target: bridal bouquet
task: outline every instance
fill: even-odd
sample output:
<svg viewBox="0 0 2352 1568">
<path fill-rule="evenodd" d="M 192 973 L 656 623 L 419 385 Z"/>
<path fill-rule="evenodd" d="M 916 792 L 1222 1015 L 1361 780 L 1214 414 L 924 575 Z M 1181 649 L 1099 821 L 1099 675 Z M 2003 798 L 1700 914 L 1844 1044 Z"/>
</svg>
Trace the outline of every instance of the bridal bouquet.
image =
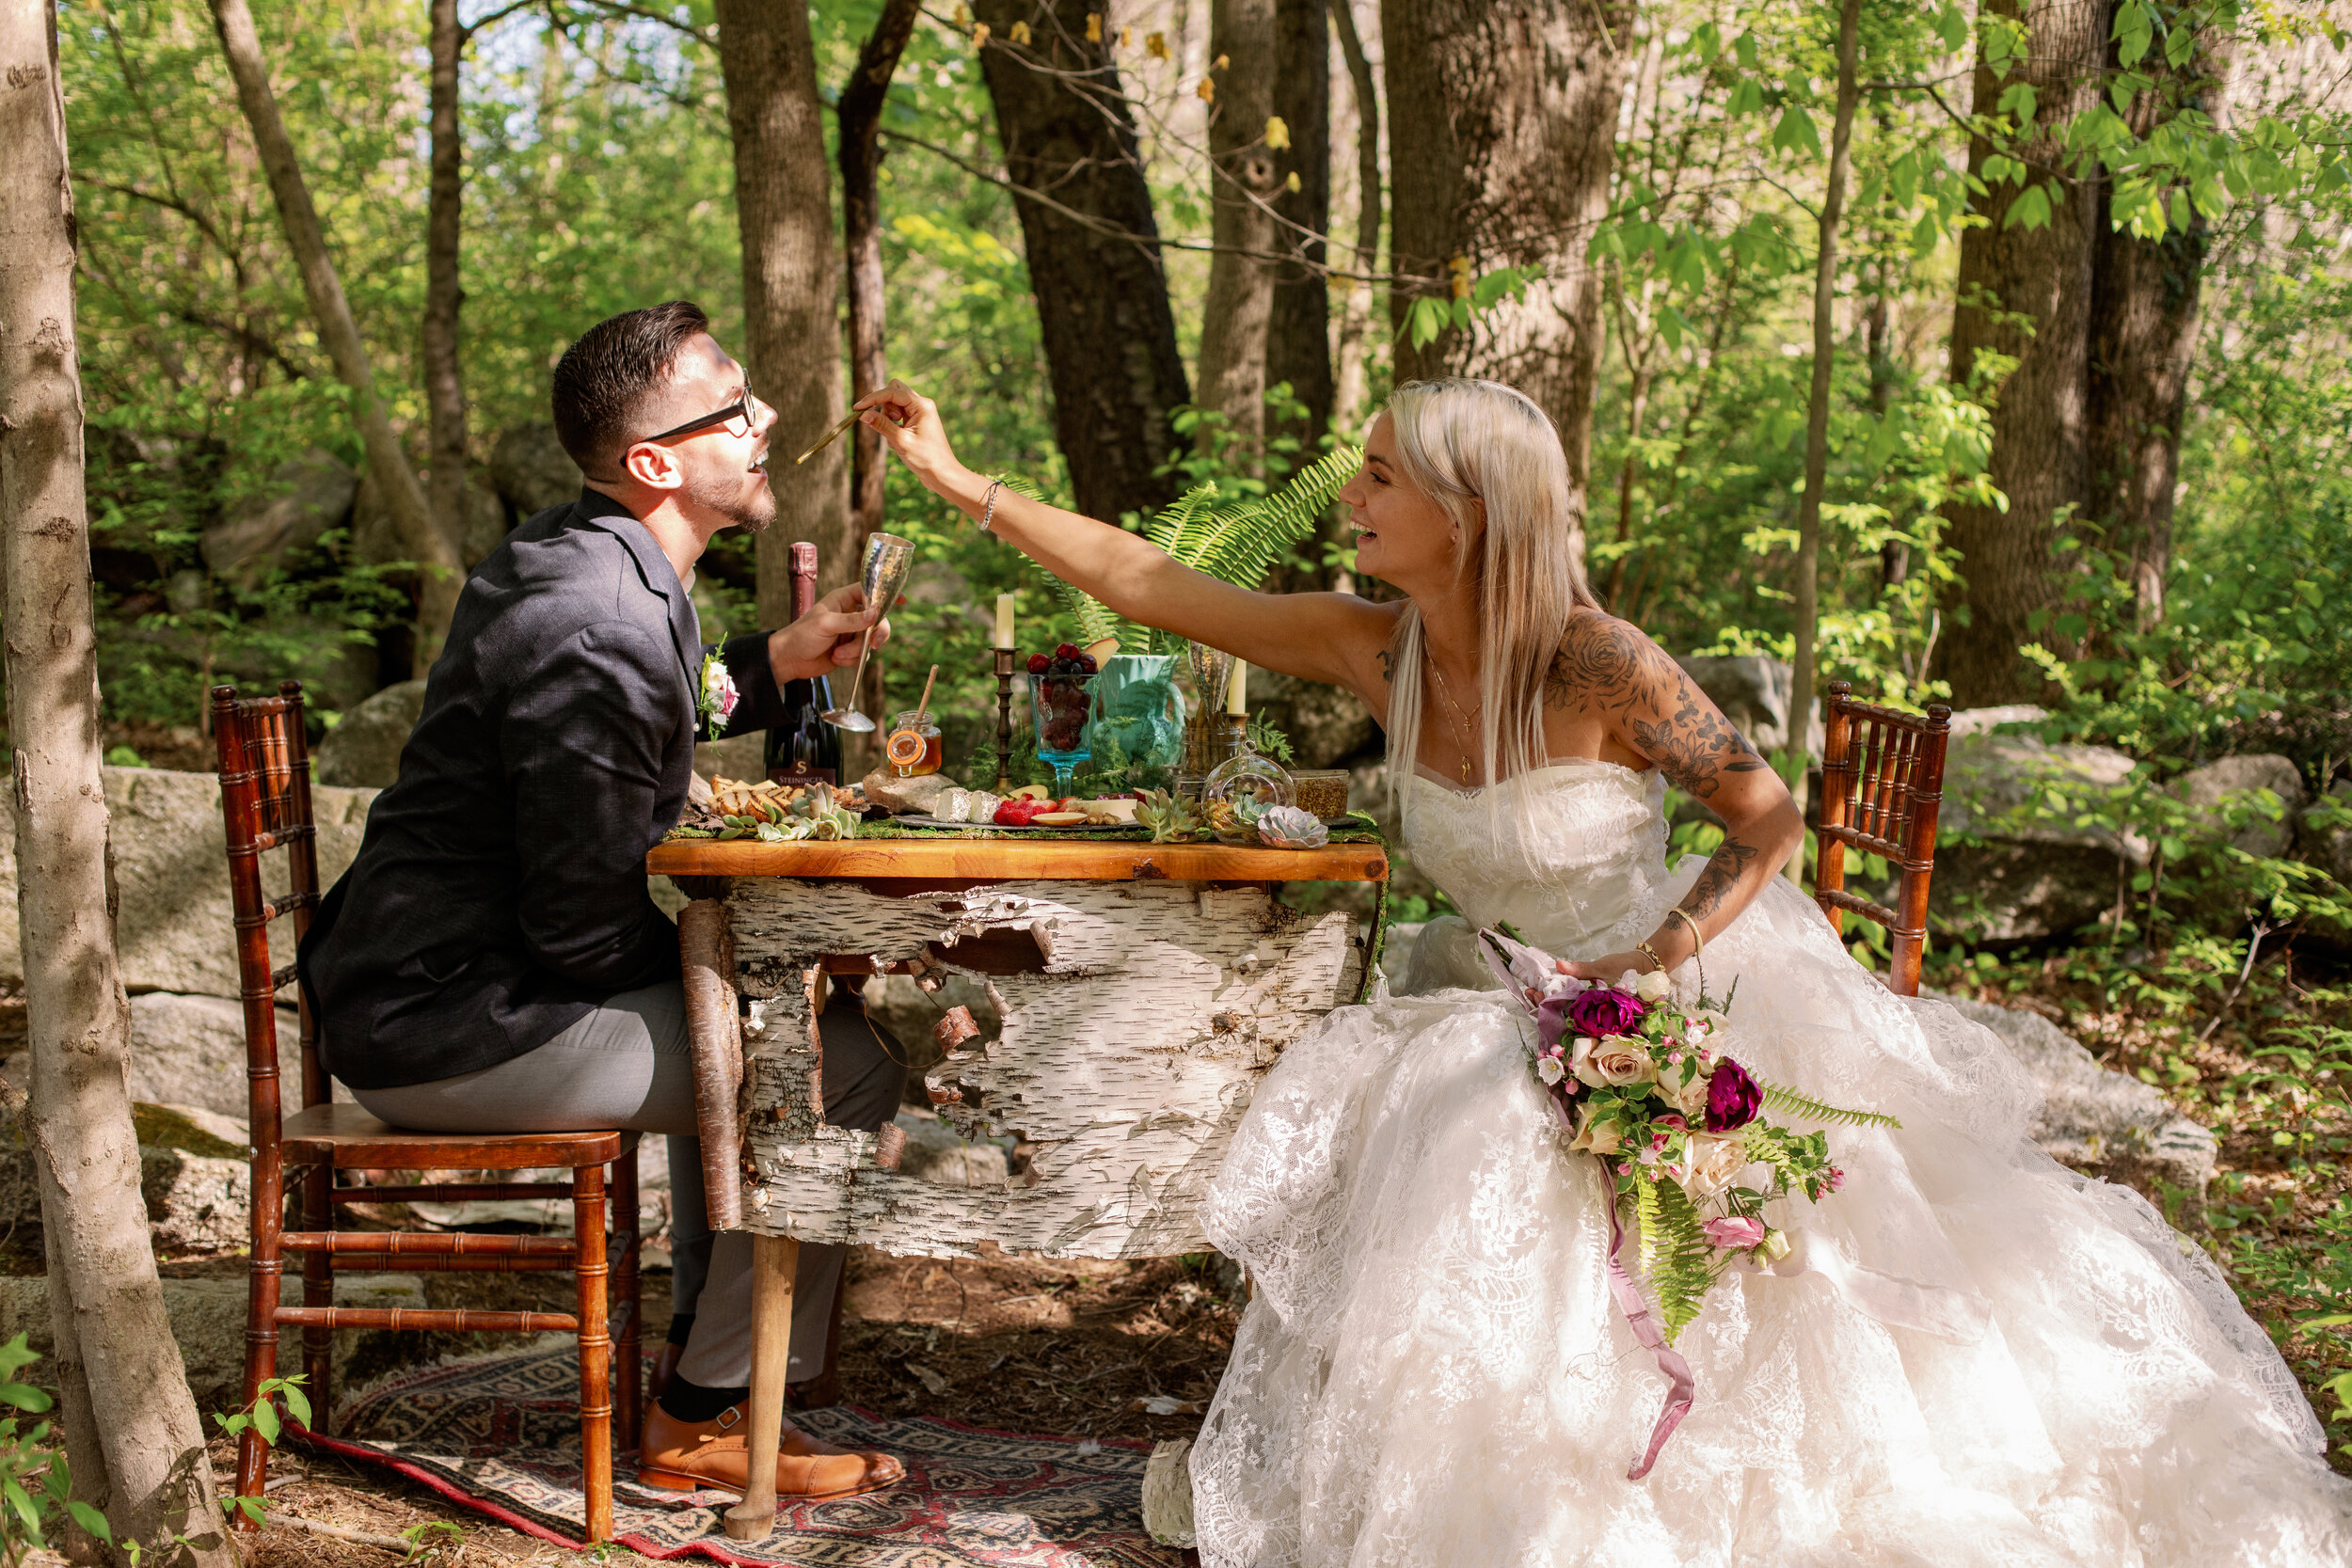
<svg viewBox="0 0 2352 1568">
<path fill-rule="evenodd" d="M 1800 1191 L 1813 1202 L 1840 1189 L 1845 1175 L 1830 1155 L 1826 1132 L 1800 1132 L 1762 1118 L 1766 1108 L 1817 1122 L 1898 1127 L 1892 1117 L 1830 1106 L 1789 1088 L 1761 1082 L 1720 1048 L 1730 998 L 1719 1005 L 1704 993 L 1687 1008 L 1672 1000 L 1669 978 L 1658 971 L 1605 986 L 1562 974 L 1552 958 L 1503 931 L 1483 928 L 1478 935 L 1489 965 L 1535 1022 L 1530 1062 L 1578 1151 L 1596 1155 L 1613 1180 L 1617 1215 L 1637 1236 L 1640 1265 L 1654 1296 L 1668 1345 L 1694 1316 L 1724 1268 L 1737 1259 L 1766 1268 L 1788 1255 L 1789 1239 L 1763 1218 L 1766 1203 Z"/>
</svg>

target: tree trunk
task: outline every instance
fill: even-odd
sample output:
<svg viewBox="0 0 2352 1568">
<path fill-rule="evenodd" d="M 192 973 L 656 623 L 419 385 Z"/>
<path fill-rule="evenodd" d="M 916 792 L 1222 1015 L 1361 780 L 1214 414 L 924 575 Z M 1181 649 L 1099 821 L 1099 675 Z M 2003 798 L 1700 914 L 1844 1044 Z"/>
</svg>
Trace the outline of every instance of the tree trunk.
<svg viewBox="0 0 2352 1568">
<path fill-rule="evenodd" d="M 1325 0 L 1277 0 L 1275 112 L 1285 123 L 1291 147 L 1276 156 L 1280 181 L 1273 205 L 1283 225 L 1281 245 L 1299 258 L 1276 266 L 1266 345 L 1265 380 L 1269 387 L 1286 384 L 1304 416 L 1283 420 L 1268 413 L 1268 436 L 1297 443 L 1283 458 L 1293 471 L 1320 455 L 1320 444 L 1330 432 L 1335 393 L 1330 340 L 1329 283 L 1326 270 L 1330 213 L 1331 71 L 1330 24 Z M 1300 542 L 1297 552 L 1310 562 L 1302 571 L 1278 562 L 1270 585 L 1288 592 L 1330 588 L 1330 573 L 1320 563 L 1324 547 L 1346 542 L 1342 508 L 1328 508 L 1316 535 Z"/>
<path fill-rule="evenodd" d="M 1813 358 L 1808 399 L 1804 488 L 1800 503 L 1795 593 L 1795 637 L 1788 757 L 1784 769 L 1802 806 L 1808 756 L 1806 719 L 1819 684 L 1818 643 L 1820 513 L 1826 479 L 1827 436 L 1835 356 L 1838 239 L 1849 167 L 1851 131 L 1858 92 L 1856 67 L 1859 0 L 1843 0 L 1838 24 L 1836 100 L 1831 150 L 1818 228 L 1816 286 L 1813 308 Z M 1804 847 L 1801 837 L 1785 869 L 1790 880 L 1803 881 Z"/>
<path fill-rule="evenodd" d="M 1566 451 L 1576 529 L 1570 546 L 1581 559 L 1593 414 L 1602 346 L 1600 277 L 1586 261 L 1586 248 L 1605 211 L 1631 15 L 1630 0 L 1383 0 L 1381 10 L 1390 113 L 1394 284 L 1390 294 L 1398 381 L 1452 373 L 1505 381 L 1530 396 L 1554 420 Z M 1448 294 L 1449 267 L 1459 261 L 1472 277 L 1504 266 L 1543 267 L 1546 277 L 1464 330 L 1450 328 L 1422 347 L 1412 344 L 1406 324 L 1416 297 Z"/>
<path fill-rule="evenodd" d="M 1334 391 L 1329 335 L 1329 286 L 1326 272 L 1330 214 L 1331 158 L 1330 24 L 1324 0 L 1276 0 L 1276 69 L 1273 112 L 1285 122 L 1291 147 L 1276 156 L 1280 180 L 1273 204 L 1283 224 L 1282 247 L 1297 252 L 1298 260 L 1276 267 L 1267 344 L 1266 379 L 1269 385 L 1287 383 L 1306 411 L 1303 421 L 1277 421 L 1274 432 L 1301 442 L 1300 461 L 1311 459 L 1330 426 Z M 1300 188 L 1288 189 L 1294 174 Z"/>
<path fill-rule="evenodd" d="M 1355 271 L 1362 276 L 1348 284 L 1340 333 L 1337 379 L 1334 394 L 1335 415 L 1341 428 L 1354 434 L 1360 422 L 1368 390 L 1365 338 L 1371 310 L 1372 285 L 1367 278 L 1378 271 L 1380 232 L 1383 220 L 1383 189 L 1380 150 L 1380 110 L 1376 84 L 1356 25 L 1351 0 L 1329 0 L 1329 8 L 1350 78 L 1358 121 L 1359 211 L 1355 248 Z"/>
<path fill-rule="evenodd" d="M 733 146 L 743 261 L 747 363 L 755 389 L 778 413 L 771 438 L 771 483 L 778 502 L 774 525 L 756 541 L 757 609 L 761 626 L 776 626 L 790 621 L 790 543 L 806 539 L 818 545 L 820 583 L 834 586 L 854 579 L 859 538 L 849 506 L 845 445 L 837 440 L 796 468 L 791 462 L 839 420 L 843 412 L 836 279 L 822 103 L 818 93 L 812 39 L 805 7 L 757 0 L 718 0 L 716 14 Z"/>
<path fill-rule="evenodd" d="M 1271 148 L 1267 134 L 1276 98 L 1277 0 L 1212 0 L 1210 45 L 1211 60 L 1230 62 L 1210 73 L 1216 88 L 1209 122 L 1214 253 L 1204 303 L 1195 400 L 1201 408 L 1223 416 L 1232 466 L 1245 471 L 1261 472 L 1266 421 L 1267 356 L 1277 270 L 1271 255 L 1293 247 L 1273 208 L 1282 187 L 1287 150 Z"/>
<path fill-rule="evenodd" d="M 1086 41 L 1086 16 L 1101 0 L 978 0 L 974 11 L 993 32 L 981 55 L 1009 178 L 1012 182 L 1055 400 L 1056 436 L 1071 474 L 1076 510 L 1113 521 L 1123 512 L 1152 512 L 1173 498 L 1182 481 L 1157 472 L 1179 443 L 1170 421 L 1175 409 L 1190 400 L 1158 248 L 1158 236 L 1133 122 L 1106 43 Z M 1029 21 L 1035 41 L 1026 49 L 1007 42 L 1014 21 Z"/>
<path fill-rule="evenodd" d="M 2106 528 L 2106 546 L 2126 564 L 2137 592 L 2139 626 L 2145 630 L 2163 616 L 2181 433 L 2196 342 L 2201 274 L 2210 237 L 2202 215 L 2153 241 L 2114 229 L 2108 207 L 2109 185 L 2102 183 L 2095 227 L 2092 293 L 2088 355 L 2088 515 Z M 2201 41 L 2188 69 L 2199 81 L 2187 104 L 2221 121 L 2226 116 L 2226 64 Z M 2147 137 L 2170 112 L 2161 90 L 2170 73 L 2144 59 L 2137 69 L 2155 74 L 2159 88 L 2139 92 L 2127 117 L 2135 134 Z"/>
<path fill-rule="evenodd" d="M 852 394 L 859 397 L 879 388 L 887 380 L 884 277 L 881 251 L 878 176 L 881 160 L 879 122 L 895 71 L 919 11 L 919 0 L 888 0 L 837 102 L 848 288 L 848 315 Z M 884 515 L 884 449 L 880 436 L 861 426 L 852 431 L 850 494 L 854 527 L 860 537 L 881 528 Z"/>
<path fill-rule="evenodd" d="M 103 789 L 73 279 L 77 249 L 53 7 L 44 0 L 4 0 L 0 8 L 0 579 L 5 581 L 6 684 L 12 745 L 15 849 L 31 1076 L 30 1130 L 50 1262 L 49 1291 L 74 1495 L 108 1513 L 116 1530 L 163 1554 L 174 1534 L 196 1537 L 190 1559 L 210 1568 L 231 1568 L 236 1560 L 222 1526 L 200 1426 L 165 1310 L 151 1245 L 126 1078 L 130 1026 L 107 887 L 109 816 Z"/>
<path fill-rule="evenodd" d="M 284 230 L 301 273 L 307 300 L 338 377 L 349 388 L 371 474 L 387 499 L 402 546 L 417 562 L 422 577 L 414 672 L 423 676 L 442 648 L 465 577 L 456 547 L 436 524 L 424 491 L 404 453 L 375 390 L 372 369 L 274 94 L 246 0 L 210 0 L 216 27 L 257 150 L 269 178 Z"/>
<path fill-rule="evenodd" d="M 458 340 L 462 295 L 459 272 L 462 198 L 462 134 L 459 110 L 459 68 L 467 34 L 459 23 L 456 0 L 431 0 L 429 28 L 430 80 L 429 122 L 431 148 L 426 244 L 426 289 L 420 343 L 429 416 L 429 502 L 442 534 L 461 555 L 466 528 L 467 416 Z"/>
<path fill-rule="evenodd" d="M 1963 230 L 1951 355 L 1954 380 L 1967 387 L 1982 352 L 2014 357 L 2017 366 L 1994 390 L 1990 477 L 2008 499 L 2007 510 L 1957 502 L 1947 510 L 1947 543 L 1961 555 L 1965 616 L 1955 614 L 1939 648 L 1934 673 L 1951 683 L 1955 707 L 2038 701 L 2044 683 L 2018 650 L 2052 634 L 2029 629 L 2029 618 L 2058 602 L 2059 577 L 2052 546 L 2057 515 L 2087 496 L 2086 375 L 2097 201 L 2055 170 L 2064 155 L 2062 130 L 2094 95 L 2106 43 L 2106 8 L 2074 0 L 2034 0 L 2025 14 L 2032 35 L 2028 50 L 2000 77 L 1979 61 L 1974 79 L 1974 111 L 1990 118 L 2010 84 L 2028 81 L 2038 93 L 2037 121 L 2008 154 L 2029 166 L 2024 183 L 1999 182 L 1974 209 L 1985 221 Z M 2051 206 L 2048 224 L 2033 229 L 2008 219 L 2027 191 L 2042 192 Z M 1970 138 L 1969 169 L 1977 175 L 1994 149 L 1981 135 Z M 2018 16 L 2018 0 L 1987 0 L 1987 13 Z"/>
</svg>

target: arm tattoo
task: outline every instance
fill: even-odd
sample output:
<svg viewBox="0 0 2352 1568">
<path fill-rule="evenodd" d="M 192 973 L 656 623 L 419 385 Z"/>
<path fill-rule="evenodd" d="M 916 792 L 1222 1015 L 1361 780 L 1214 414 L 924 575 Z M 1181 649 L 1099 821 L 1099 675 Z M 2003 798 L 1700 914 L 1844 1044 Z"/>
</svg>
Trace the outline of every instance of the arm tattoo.
<svg viewBox="0 0 2352 1568">
<path fill-rule="evenodd" d="M 1692 918 L 1701 920 L 1717 911 L 1761 851 L 1728 834 L 1702 869 L 1681 907 Z"/>
<path fill-rule="evenodd" d="M 1545 705 L 1565 707 L 1581 702 L 1622 722 L 1636 750 L 1659 763 L 1671 783 L 1697 800 L 1716 795 L 1724 774 L 1759 770 L 1767 766 L 1749 744 L 1697 690 L 1682 669 L 1650 640 L 1629 625 L 1599 614 L 1578 617 L 1544 677 Z"/>
<path fill-rule="evenodd" d="M 1384 647 L 1376 652 L 1375 656 L 1380 665 L 1384 682 L 1393 683 L 1393 653 L 1391 649 Z"/>
</svg>

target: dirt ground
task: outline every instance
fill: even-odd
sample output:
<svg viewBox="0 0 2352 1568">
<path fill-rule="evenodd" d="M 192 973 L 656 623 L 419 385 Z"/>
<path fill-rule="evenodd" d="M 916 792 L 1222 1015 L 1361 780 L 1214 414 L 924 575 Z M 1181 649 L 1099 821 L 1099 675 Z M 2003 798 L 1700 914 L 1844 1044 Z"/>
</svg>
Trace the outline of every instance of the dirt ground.
<svg viewBox="0 0 2352 1568">
<path fill-rule="evenodd" d="M 840 1367 L 845 1402 L 888 1416 L 930 1416 L 996 1430 L 1150 1440 L 1192 1435 L 1225 1364 L 1239 1309 L 1207 1257 L 1112 1263 L 895 1258 L 862 1248 L 850 1260 Z M 268 1488 L 273 1524 L 251 1539 L 248 1559 L 258 1568 L 378 1568 L 400 1560 L 409 1540 L 435 1568 L 519 1568 L 582 1558 L 466 1511 L 400 1476 L 292 1446 L 273 1454 Z M 560 1310 L 569 1293 L 565 1278 L 474 1276 L 465 1293 L 486 1307 L 491 1289 L 516 1306 L 536 1295 Z M 667 1331 L 667 1275 L 648 1273 L 644 1291 L 649 1346 Z M 216 1475 L 225 1488 L 233 1475 L 233 1448 L 224 1440 L 212 1446 Z M 617 1547 L 598 1558 L 606 1563 L 638 1560 Z M 219 1261 L 172 1270 L 218 1271 Z"/>
</svg>

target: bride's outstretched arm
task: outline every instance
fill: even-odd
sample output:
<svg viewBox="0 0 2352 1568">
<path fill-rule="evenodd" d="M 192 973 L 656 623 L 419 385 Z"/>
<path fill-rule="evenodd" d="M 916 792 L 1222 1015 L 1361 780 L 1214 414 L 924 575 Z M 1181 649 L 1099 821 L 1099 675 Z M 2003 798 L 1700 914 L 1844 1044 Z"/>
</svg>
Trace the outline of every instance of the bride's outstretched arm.
<svg viewBox="0 0 2352 1568">
<path fill-rule="evenodd" d="M 973 472 L 955 457 L 934 402 L 895 381 L 858 402 L 865 424 L 878 432 L 924 485 L 977 520 L 986 516 L 991 531 L 1122 616 L 1232 652 L 1256 665 L 1310 679 L 1345 685 L 1363 694 L 1378 684 L 1375 657 L 1387 643 L 1395 612 L 1352 595 L 1333 594 L 1266 594 L 1246 591 L 1184 567 L 1147 541 L 1124 530 L 1021 496 Z"/>
<path fill-rule="evenodd" d="M 1647 946 L 1670 968 L 1678 967 L 1697 947 L 1692 928 L 1710 939 L 1730 924 L 1784 867 L 1804 835 L 1802 816 L 1780 779 L 1673 658 L 1631 624 L 1597 612 L 1575 616 L 1546 681 L 1547 704 L 1576 706 L 1602 718 L 1613 737 L 1657 765 L 1676 786 L 1711 808 L 1725 823 L 1725 835 L 1678 906 L 1647 939 Z M 1585 978 L 1614 980 L 1629 968 L 1642 973 L 1656 966 L 1645 953 L 1624 953 L 1565 967 Z"/>
</svg>

